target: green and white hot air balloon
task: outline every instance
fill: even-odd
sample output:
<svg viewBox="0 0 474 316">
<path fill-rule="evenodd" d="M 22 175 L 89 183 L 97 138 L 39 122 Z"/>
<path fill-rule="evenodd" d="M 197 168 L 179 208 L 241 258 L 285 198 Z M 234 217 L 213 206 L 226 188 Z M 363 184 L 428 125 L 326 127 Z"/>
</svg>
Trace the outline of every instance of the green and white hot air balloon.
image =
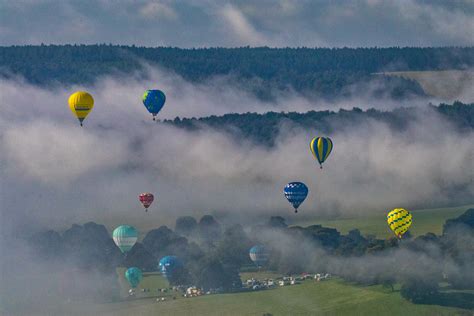
<svg viewBox="0 0 474 316">
<path fill-rule="evenodd" d="M 138 238 L 138 232 L 134 227 L 127 225 L 122 225 L 118 227 L 113 231 L 113 239 L 115 243 L 123 253 L 127 252 L 133 247 L 136 242 Z"/>
</svg>

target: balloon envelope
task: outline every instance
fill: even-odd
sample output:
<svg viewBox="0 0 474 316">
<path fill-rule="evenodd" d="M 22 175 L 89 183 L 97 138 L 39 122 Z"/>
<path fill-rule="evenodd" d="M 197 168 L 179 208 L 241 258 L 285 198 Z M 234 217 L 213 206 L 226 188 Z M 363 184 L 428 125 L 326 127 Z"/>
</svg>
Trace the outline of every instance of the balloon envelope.
<svg viewBox="0 0 474 316">
<path fill-rule="evenodd" d="M 387 222 L 390 228 L 395 234 L 400 239 L 408 230 L 412 223 L 412 217 L 411 213 L 406 210 L 402 208 L 397 208 L 390 211 L 387 216 Z"/>
<path fill-rule="evenodd" d="M 263 266 L 268 260 L 269 255 L 266 249 L 263 245 L 255 245 L 250 249 L 249 254 L 251 260 L 259 267 Z"/>
<path fill-rule="evenodd" d="M 176 272 L 176 269 L 180 268 L 184 265 L 183 264 L 179 258 L 175 256 L 168 256 L 161 258 L 159 264 L 158 262 L 158 267 L 160 271 L 163 275 L 165 277 L 168 279 L 174 275 L 172 274 Z"/>
<path fill-rule="evenodd" d="M 150 205 L 151 205 L 154 200 L 154 195 L 151 193 L 142 193 L 139 195 L 139 199 L 141 203 L 142 203 L 146 210 L 147 210 Z"/>
<path fill-rule="evenodd" d="M 153 116 L 153 117 L 157 115 L 164 105 L 166 98 L 165 94 L 160 90 L 147 90 L 143 95 L 142 100 L 144 105 L 147 109 Z"/>
<path fill-rule="evenodd" d="M 182 267 L 183 265 L 180 259 L 175 256 L 166 256 L 162 258 L 161 258 L 159 262 L 159 269 L 162 274 L 168 279 L 175 273 L 176 269 Z"/>
<path fill-rule="evenodd" d="M 81 126 L 83 121 L 92 109 L 94 104 L 94 100 L 92 96 L 88 92 L 82 91 L 78 91 L 70 95 L 68 102 L 70 108 L 73 113 L 79 121 Z"/>
<path fill-rule="evenodd" d="M 118 227 L 113 231 L 113 239 L 115 243 L 123 253 L 127 252 L 133 247 L 136 242 L 138 238 L 138 234 L 137 230 L 133 227 L 128 225 L 122 225 Z"/>
<path fill-rule="evenodd" d="M 287 199 L 293 206 L 296 213 L 298 208 L 301 204 L 306 198 L 309 190 L 305 184 L 301 182 L 290 182 L 285 186 L 283 191 L 285 196 Z"/>
<path fill-rule="evenodd" d="M 326 160 L 330 154 L 333 148 L 333 144 L 332 140 L 328 137 L 315 137 L 310 143 L 310 149 L 312 153 L 315 158 L 319 163 L 322 169 L 322 163 L 326 161 Z"/>
<path fill-rule="evenodd" d="M 125 273 L 125 277 L 129 283 L 132 288 L 136 288 L 142 279 L 142 273 L 140 269 L 136 267 L 132 267 L 128 269 L 127 269 Z"/>
</svg>

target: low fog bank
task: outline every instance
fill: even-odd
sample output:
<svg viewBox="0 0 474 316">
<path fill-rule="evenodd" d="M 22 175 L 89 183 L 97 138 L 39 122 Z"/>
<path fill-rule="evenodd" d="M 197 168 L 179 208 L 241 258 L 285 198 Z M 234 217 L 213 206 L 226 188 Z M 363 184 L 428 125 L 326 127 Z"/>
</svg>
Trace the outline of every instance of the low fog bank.
<svg viewBox="0 0 474 316">
<path fill-rule="evenodd" d="M 283 275 L 298 275 L 304 273 L 330 273 L 356 285 L 382 284 L 389 290 L 397 284 L 402 286 L 402 296 L 416 303 L 431 304 L 473 309 L 470 293 L 461 301 L 437 285 L 441 282 L 449 283 L 449 289 L 462 290 L 474 288 L 474 276 L 471 266 L 474 256 L 472 245 L 474 241 L 474 209 L 470 209 L 457 218 L 447 221 L 440 236 L 430 233 L 414 238 L 408 233 L 399 241 L 395 237 L 384 240 L 362 235 L 356 228 L 344 236 L 335 229 L 315 225 L 306 227 L 288 226 L 284 218 L 274 216 L 250 225 L 226 224 L 208 215 L 201 218 L 182 217 L 177 220 L 174 229 L 162 226 L 147 231 L 127 255 L 121 255 L 104 226 L 93 223 L 74 225 L 62 234 L 52 231 L 37 233 L 24 238 L 9 238 L 9 243 L 0 260 L 2 284 L 9 284 L 0 288 L 3 311 L 14 315 L 27 315 L 34 311 L 36 315 L 61 314 L 78 314 L 85 315 L 113 313 L 114 306 L 101 304 L 125 300 L 121 296 L 128 287 L 120 282 L 115 267 L 139 267 L 143 272 L 157 271 L 159 259 L 167 255 L 174 255 L 184 262 L 183 268 L 167 281 L 172 285 L 195 285 L 205 290 L 222 288 L 226 291 L 242 291 L 239 276 L 240 270 L 257 271 L 248 255 L 250 247 L 257 244 L 264 245 L 269 258 L 263 269 L 277 272 Z"/>
<path fill-rule="evenodd" d="M 1 136 L 0 141 L 2 184 L 2 225 L 8 229 L 25 228 L 38 230 L 42 228 L 67 227 L 72 223 L 94 220 L 119 224 L 135 218 L 142 211 L 136 196 L 141 192 L 150 191 L 157 197 L 148 218 L 155 222 L 184 214 L 219 213 L 245 217 L 288 212 L 290 208 L 282 193 L 283 186 L 290 181 L 304 181 L 311 190 L 301 209 L 302 213 L 311 216 L 355 215 L 365 212 L 384 212 L 395 207 L 422 207 L 465 204 L 474 202 L 474 147 L 472 130 L 460 130 L 428 108 L 414 102 L 413 118 L 396 132 L 388 124 L 375 120 L 366 120 L 359 124 L 341 121 L 331 134 L 335 147 L 323 170 L 319 169 L 307 146 L 312 137 L 325 134 L 316 126 L 304 130 L 284 123 L 277 128 L 275 146 L 266 148 L 206 126 L 197 131 L 191 131 L 153 122 L 139 100 L 144 88 L 155 84 L 133 77 L 126 80 L 105 78 L 93 87 L 75 87 L 70 90 L 47 90 L 15 81 L 2 81 L 2 115 L 0 119 Z M 302 111 L 324 105 L 313 104 L 295 94 L 277 103 L 263 103 L 227 85 L 192 85 L 175 76 L 165 76 L 157 70 L 154 77 L 168 94 L 168 100 L 159 118 L 172 118 L 177 115 L 204 115 L 243 111 L 291 110 Z M 67 106 L 66 101 L 70 92 L 84 88 L 95 96 L 95 107 L 81 129 Z M 364 101 L 352 100 L 364 109 Z M 387 103 L 377 100 L 382 107 Z M 339 106 L 349 106 L 349 101 Z"/>
</svg>

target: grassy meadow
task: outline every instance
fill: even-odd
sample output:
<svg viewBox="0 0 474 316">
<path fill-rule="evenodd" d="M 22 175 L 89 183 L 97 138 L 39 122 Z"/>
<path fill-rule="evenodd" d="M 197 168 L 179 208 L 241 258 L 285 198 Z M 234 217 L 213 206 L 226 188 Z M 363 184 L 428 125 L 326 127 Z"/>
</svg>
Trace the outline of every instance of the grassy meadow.
<svg viewBox="0 0 474 316">
<path fill-rule="evenodd" d="M 382 213 L 377 215 L 371 215 L 356 217 L 352 217 L 333 219 L 321 219 L 307 220 L 294 222 L 293 225 L 308 226 L 318 224 L 327 227 L 335 228 L 342 233 L 345 234 L 352 229 L 356 228 L 360 230 L 363 235 L 373 234 L 378 238 L 387 238 L 393 235 L 386 222 L 386 213 Z M 414 210 L 410 210 L 413 215 L 413 223 L 410 230 L 413 236 L 421 235 L 430 232 L 437 234 L 442 234 L 443 225 L 447 219 L 456 218 L 470 208 L 474 208 L 474 204 L 456 207 L 442 208 Z"/>
<path fill-rule="evenodd" d="M 413 315 L 472 315 L 470 310 L 434 305 L 418 305 L 410 303 L 400 296 L 398 286 L 394 292 L 381 286 L 359 286 L 347 283 L 338 279 L 318 282 L 311 280 L 306 280 L 300 284 L 253 292 L 226 294 L 207 295 L 191 298 L 178 297 L 174 301 L 168 296 L 165 302 L 157 302 L 154 293 L 153 297 L 128 299 L 124 301 L 90 306 L 88 312 L 109 315 L 261 315 L 268 313 L 275 315 Z M 154 280 L 161 284 L 160 280 L 155 276 L 146 276 L 143 281 L 147 286 Z"/>
</svg>

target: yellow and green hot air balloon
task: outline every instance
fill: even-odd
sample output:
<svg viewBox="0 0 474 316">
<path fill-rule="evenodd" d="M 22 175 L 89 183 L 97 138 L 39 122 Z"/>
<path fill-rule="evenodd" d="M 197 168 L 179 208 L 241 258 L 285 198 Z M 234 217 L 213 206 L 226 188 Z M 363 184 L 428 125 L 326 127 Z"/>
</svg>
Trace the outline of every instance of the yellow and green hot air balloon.
<svg viewBox="0 0 474 316">
<path fill-rule="evenodd" d="M 332 140 L 328 137 L 314 137 L 310 143 L 310 149 L 313 155 L 320 165 L 321 170 L 322 168 L 322 163 L 327 159 L 331 152 L 333 148 L 333 144 Z"/>
<path fill-rule="evenodd" d="M 412 223 L 412 214 L 408 211 L 402 208 L 397 208 L 390 211 L 387 216 L 387 222 L 390 228 L 395 234 L 400 239 L 408 230 Z"/>
<path fill-rule="evenodd" d="M 81 126 L 83 125 L 83 121 L 92 109 L 94 104 L 94 100 L 92 96 L 88 92 L 82 91 L 77 91 L 69 96 L 68 103 L 70 108 L 73 113 L 79 120 Z"/>
</svg>

